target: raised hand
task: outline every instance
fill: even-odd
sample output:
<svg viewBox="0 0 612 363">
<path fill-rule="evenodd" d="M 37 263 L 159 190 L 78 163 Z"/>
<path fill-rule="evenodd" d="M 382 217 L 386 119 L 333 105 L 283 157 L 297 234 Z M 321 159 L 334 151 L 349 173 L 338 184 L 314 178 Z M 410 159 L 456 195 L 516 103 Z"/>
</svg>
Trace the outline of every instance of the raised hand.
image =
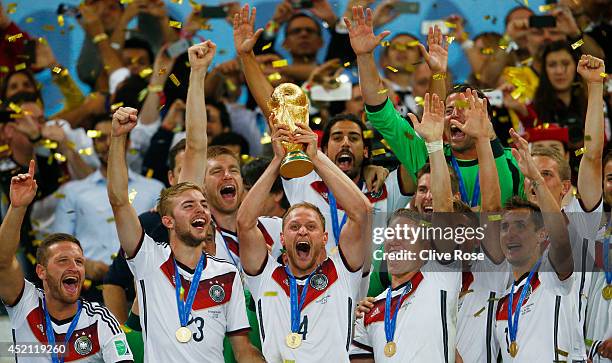
<svg viewBox="0 0 612 363">
<path fill-rule="evenodd" d="M 519 168 L 523 175 L 531 180 L 535 180 L 541 177 L 540 173 L 534 160 L 530 153 L 529 149 L 528 142 L 523 138 L 513 129 L 510 130 L 510 135 L 512 138 L 517 149 L 512 148 L 512 153 L 518 163 Z"/>
<path fill-rule="evenodd" d="M 448 44 L 444 36 L 439 28 L 437 26 L 429 29 L 427 41 L 429 52 L 425 49 L 424 45 L 419 44 L 419 50 L 433 73 L 443 73 L 447 71 L 448 55 Z"/>
<path fill-rule="evenodd" d="M 367 8 L 364 14 L 363 6 L 353 7 L 353 23 L 346 17 L 344 17 L 344 21 L 348 29 L 352 48 L 357 56 L 372 53 L 374 50 L 383 39 L 391 33 L 388 31 L 382 31 L 379 35 L 375 35 L 373 31 L 373 14 L 371 9 Z"/>
<path fill-rule="evenodd" d="M 37 183 L 34 178 L 35 170 L 35 161 L 31 160 L 29 164 L 29 169 L 27 174 L 20 174 L 11 178 L 10 193 L 10 199 L 12 207 L 18 208 L 19 207 L 27 207 L 32 202 L 36 195 L 37 189 Z"/>
<path fill-rule="evenodd" d="M 366 184 L 366 187 L 369 193 L 375 192 L 379 192 L 383 186 L 389 174 L 389 170 L 384 167 L 375 165 L 366 165 L 363 169 L 363 178 Z"/>
<path fill-rule="evenodd" d="M 114 112 L 112 120 L 112 137 L 118 137 L 124 135 L 128 133 L 136 126 L 137 122 L 137 115 L 138 111 L 136 109 L 129 107 L 120 107 Z"/>
<path fill-rule="evenodd" d="M 272 21 L 276 22 L 277 24 L 281 25 L 288 21 L 295 12 L 291 4 L 288 0 L 283 0 L 278 4 L 272 17 Z"/>
<path fill-rule="evenodd" d="M 64 131 L 57 121 L 55 124 L 44 125 L 41 130 L 41 134 L 43 138 L 52 140 L 56 142 L 61 145 L 66 141 L 66 136 Z"/>
<path fill-rule="evenodd" d="M 344 69 L 341 65 L 340 60 L 336 58 L 337 59 L 332 59 L 320 65 L 312 71 L 307 82 L 322 85 L 325 89 L 333 88 L 332 85 L 337 84 L 336 79 L 340 76 Z"/>
<path fill-rule="evenodd" d="M 216 50 L 216 44 L 210 40 L 206 40 L 205 42 L 201 43 L 191 46 L 188 50 L 188 58 L 190 63 L 190 67 L 192 72 L 197 71 L 206 71 L 210 65 L 215 54 Z"/>
<path fill-rule="evenodd" d="M 256 9 L 254 6 L 250 15 L 249 14 L 249 5 L 247 4 L 241 9 L 242 10 L 234 15 L 233 25 L 234 45 L 239 56 L 248 54 L 252 52 L 257 40 L 264 30 L 261 28 L 254 32 L 254 25 L 256 17 Z"/>
<path fill-rule="evenodd" d="M 552 10 L 551 15 L 556 18 L 556 22 L 557 28 L 570 37 L 580 36 L 581 32 L 571 11 L 569 7 L 563 6 L 558 6 Z"/>
<path fill-rule="evenodd" d="M 305 151 L 309 158 L 313 160 L 317 158 L 317 144 L 318 138 L 317 136 L 308 125 L 305 124 L 295 123 L 296 128 L 293 133 L 293 143 L 306 145 L 306 149 Z"/>
<path fill-rule="evenodd" d="M 399 12 L 395 11 L 394 5 L 400 0 L 384 0 L 374 9 L 373 16 L 373 25 L 375 29 L 386 24 L 392 21 L 400 15 Z"/>
<path fill-rule="evenodd" d="M 456 126 L 464 133 L 477 139 L 489 139 L 491 127 L 487 109 L 487 98 L 480 99 L 476 91 L 475 90 L 467 89 L 465 93 L 460 95 L 459 100 L 468 104 L 467 108 L 465 111 L 465 116 L 466 122 L 463 124 L 455 120 L 451 120 L 451 124 Z"/>
<path fill-rule="evenodd" d="M 590 55 L 582 55 L 577 67 L 577 71 L 583 79 L 589 83 L 604 83 L 604 78 L 601 74 L 605 74 L 605 68 L 604 61 L 598 58 L 594 57 Z"/>
<path fill-rule="evenodd" d="M 424 99 L 424 110 L 422 119 L 419 123 L 417 116 L 411 113 L 408 115 L 413 123 L 415 131 L 427 142 L 442 141 L 444 129 L 444 113 L 445 109 L 444 102 L 440 100 L 437 94 L 431 95 L 427 92 Z"/>
<path fill-rule="evenodd" d="M 330 4 L 328 0 L 313 0 L 313 6 L 310 10 L 314 15 L 323 20 L 330 26 L 334 26 L 337 20 L 337 16 L 335 14 L 333 9 Z"/>
<path fill-rule="evenodd" d="M 55 56 L 51 48 L 47 42 L 43 37 L 40 41 L 36 41 L 35 49 L 36 61 L 32 66 L 36 69 L 42 69 L 47 68 L 53 65 L 57 64 Z"/>
<path fill-rule="evenodd" d="M 272 133 L 272 146 L 275 158 L 282 160 L 286 156 L 286 151 L 284 147 L 283 148 L 283 143 L 292 143 L 292 134 L 288 126 L 284 124 L 275 124 L 275 114 L 271 112 L 268 123 L 271 125 Z"/>
</svg>

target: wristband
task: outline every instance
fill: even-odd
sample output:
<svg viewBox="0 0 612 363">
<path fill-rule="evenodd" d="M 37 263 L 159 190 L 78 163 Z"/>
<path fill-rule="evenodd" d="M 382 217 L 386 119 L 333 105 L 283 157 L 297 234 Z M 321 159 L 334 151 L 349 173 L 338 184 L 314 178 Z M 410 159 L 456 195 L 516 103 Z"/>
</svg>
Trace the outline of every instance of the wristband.
<svg viewBox="0 0 612 363">
<path fill-rule="evenodd" d="M 148 92 L 156 92 L 154 93 L 162 92 L 163 90 L 163 86 L 161 85 L 150 85 L 146 88 L 150 91 Z"/>
<path fill-rule="evenodd" d="M 446 74 L 445 72 L 441 72 L 439 73 L 435 73 L 432 75 L 432 79 L 435 80 L 442 80 L 446 78 Z"/>
<path fill-rule="evenodd" d="M 93 37 L 93 43 L 96 44 L 97 44 L 103 41 L 108 39 L 108 35 L 105 33 L 101 33 L 96 35 Z"/>
<path fill-rule="evenodd" d="M 425 142 L 425 145 L 429 154 L 435 153 L 435 152 L 444 150 L 443 149 L 443 142 L 442 140 L 438 140 L 438 141 L 429 142 Z"/>
</svg>

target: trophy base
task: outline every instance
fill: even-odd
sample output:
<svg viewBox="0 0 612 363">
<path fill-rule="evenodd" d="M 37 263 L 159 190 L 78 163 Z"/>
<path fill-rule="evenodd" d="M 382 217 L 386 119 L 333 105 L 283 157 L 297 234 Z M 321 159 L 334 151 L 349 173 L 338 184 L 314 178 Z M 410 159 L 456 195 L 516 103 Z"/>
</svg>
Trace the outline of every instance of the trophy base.
<svg viewBox="0 0 612 363">
<path fill-rule="evenodd" d="M 310 173 L 315 168 L 311 161 L 303 151 L 299 150 L 297 151 L 292 151 L 287 153 L 282 162 L 280 168 L 280 172 L 281 176 L 287 179 L 296 178 L 302 177 Z"/>
</svg>

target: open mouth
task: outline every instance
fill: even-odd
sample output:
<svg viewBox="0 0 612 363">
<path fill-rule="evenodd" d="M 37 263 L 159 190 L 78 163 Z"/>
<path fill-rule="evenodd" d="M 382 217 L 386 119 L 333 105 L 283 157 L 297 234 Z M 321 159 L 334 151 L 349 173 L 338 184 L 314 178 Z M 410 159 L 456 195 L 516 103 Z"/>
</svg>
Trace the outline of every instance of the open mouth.
<svg viewBox="0 0 612 363">
<path fill-rule="evenodd" d="M 337 157 L 336 158 L 336 164 L 341 170 L 346 171 L 351 169 L 353 163 L 354 157 L 352 153 L 348 151 L 344 151 L 340 153 L 339 153 Z"/>
<path fill-rule="evenodd" d="M 79 280 L 77 277 L 71 276 L 67 276 L 69 277 L 65 277 L 62 281 L 62 285 L 63 287 L 68 293 L 73 294 L 78 294 L 79 286 Z"/>
<path fill-rule="evenodd" d="M 426 213 L 433 213 L 433 207 L 430 205 L 426 205 L 428 206 L 423 206 L 423 211 Z"/>
<path fill-rule="evenodd" d="M 220 191 L 221 197 L 225 200 L 231 200 L 235 198 L 236 196 L 236 187 L 233 185 L 224 185 L 226 186 L 222 186 Z"/>
<path fill-rule="evenodd" d="M 308 257 L 311 247 L 309 243 L 305 241 L 298 241 L 296 245 L 296 252 L 298 257 L 300 258 L 304 258 Z"/>
<path fill-rule="evenodd" d="M 457 126 L 453 125 L 451 125 L 450 128 L 451 136 L 451 140 L 456 141 L 462 141 L 465 139 L 465 135 Z"/>
<path fill-rule="evenodd" d="M 196 218 L 191 222 L 191 226 L 199 230 L 204 230 L 206 227 L 206 220 L 203 218 Z"/>
<path fill-rule="evenodd" d="M 521 245 L 522 244 L 516 243 L 510 243 L 506 245 L 506 247 L 508 250 L 508 251 L 512 252 L 516 250 L 520 249 Z"/>
</svg>

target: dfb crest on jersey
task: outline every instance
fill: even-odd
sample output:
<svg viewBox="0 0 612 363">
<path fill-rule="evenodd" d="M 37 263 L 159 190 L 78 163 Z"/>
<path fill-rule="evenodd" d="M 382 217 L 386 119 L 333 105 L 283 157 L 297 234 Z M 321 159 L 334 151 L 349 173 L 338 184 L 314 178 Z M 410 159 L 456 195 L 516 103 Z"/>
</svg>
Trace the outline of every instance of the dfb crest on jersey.
<svg viewBox="0 0 612 363">
<path fill-rule="evenodd" d="M 79 354 L 81 355 L 85 355 L 89 354 L 92 350 L 93 346 L 91 340 L 87 335 L 83 335 L 75 340 L 74 347 L 75 351 Z"/>
<path fill-rule="evenodd" d="M 225 297 L 225 292 L 222 286 L 216 284 L 212 286 L 211 286 L 209 290 L 209 294 L 210 296 L 215 302 L 219 303 L 223 301 Z"/>
<path fill-rule="evenodd" d="M 319 291 L 321 291 L 325 289 L 328 285 L 328 280 L 327 276 L 321 273 L 320 273 L 313 275 L 310 281 L 310 283 L 311 287 Z"/>
<path fill-rule="evenodd" d="M 377 191 L 375 190 L 371 192 L 370 191 L 370 196 L 375 199 L 377 199 L 381 197 L 383 193 L 383 188 L 379 188 L 381 189 Z"/>
</svg>

